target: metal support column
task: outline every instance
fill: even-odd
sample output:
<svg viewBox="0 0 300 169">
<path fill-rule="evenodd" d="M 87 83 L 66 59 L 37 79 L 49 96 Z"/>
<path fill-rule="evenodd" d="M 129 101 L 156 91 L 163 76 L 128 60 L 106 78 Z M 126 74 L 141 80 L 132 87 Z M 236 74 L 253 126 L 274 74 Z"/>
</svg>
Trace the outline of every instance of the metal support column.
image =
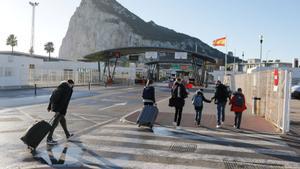
<svg viewBox="0 0 300 169">
<path fill-rule="evenodd" d="M 117 64 L 117 60 L 118 62 L 119 57 L 116 57 L 114 66 L 112 74 L 112 81 L 114 79 L 115 71 Z"/>
<path fill-rule="evenodd" d="M 160 73 L 159 63 L 157 63 L 156 66 L 156 72 L 157 70 L 156 75 L 156 79 L 154 80 L 159 81 L 159 71 Z"/>
</svg>

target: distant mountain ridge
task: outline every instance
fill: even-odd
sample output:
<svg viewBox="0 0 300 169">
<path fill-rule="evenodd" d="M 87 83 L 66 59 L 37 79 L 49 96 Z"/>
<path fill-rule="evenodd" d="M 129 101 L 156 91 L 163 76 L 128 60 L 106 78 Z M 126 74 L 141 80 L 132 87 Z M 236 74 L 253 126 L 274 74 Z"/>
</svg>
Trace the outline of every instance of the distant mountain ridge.
<svg viewBox="0 0 300 169">
<path fill-rule="evenodd" d="M 135 46 L 139 47 L 143 46 L 175 48 L 191 51 L 197 50 L 200 53 L 204 53 L 215 58 L 224 58 L 224 53 L 217 50 L 204 43 L 198 39 L 175 31 L 156 24 L 152 21 L 146 22 L 125 8 L 115 0 L 82 0 L 80 5 L 76 10 L 70 21 L 68 30 L 60 48 L 59 57 L 74 60 L 79 59 L 88 54 L 99 51 L 108 49 L 126 47 L 131 47 Z"/>
</svg>

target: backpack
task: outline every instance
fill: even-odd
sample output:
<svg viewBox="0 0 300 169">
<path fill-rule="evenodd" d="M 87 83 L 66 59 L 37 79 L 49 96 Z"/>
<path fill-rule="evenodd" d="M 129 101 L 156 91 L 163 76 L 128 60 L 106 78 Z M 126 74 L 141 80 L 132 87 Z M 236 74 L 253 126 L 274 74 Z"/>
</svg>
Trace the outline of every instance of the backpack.
<svg viewBox="0 0 300 169">
<path fill-rule="evenodd" d="M 196 94 L 193 98 L 192 104 L 195 106 L 200 107 L 203 105 L 203 100 L 202 96 Z"/>
<path fill-rule="evenodd" d="M 229 96 L 229 92 L 227 87 L 225 85 L 221 85 L 223 86 L 220 86 L 220 93 L 219 93 L 222 98 L 227 98 Z"/>
<path fill-rule="evenodd" d="M 239 107 L 242 107 L 243 106 L 245 101 L 244 102 L 244 98 L 243 95 L 239 94 L 236 95 L 235 105 Z"/>
</svg>

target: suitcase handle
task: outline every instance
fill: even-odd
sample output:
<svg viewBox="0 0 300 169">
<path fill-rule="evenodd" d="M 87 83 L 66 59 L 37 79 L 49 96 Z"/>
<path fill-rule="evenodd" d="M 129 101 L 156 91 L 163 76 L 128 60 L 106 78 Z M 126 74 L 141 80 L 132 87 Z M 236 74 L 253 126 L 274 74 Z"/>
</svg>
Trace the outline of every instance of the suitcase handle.
<svg viewBox="0 0 300 169">
<path fill-rule="evenodd" d="M 47 122 L 52 125 L 53 122 L 55 118 L 55 116 L 54 116 Z"/>
<path fill-rule="evenodd" d="M 50 111 L 56 114 L 47 122 L 52 125 L 52 124 L 54 120 L 57 115 L 58 112 L 56 112 Z"/>
</svg>

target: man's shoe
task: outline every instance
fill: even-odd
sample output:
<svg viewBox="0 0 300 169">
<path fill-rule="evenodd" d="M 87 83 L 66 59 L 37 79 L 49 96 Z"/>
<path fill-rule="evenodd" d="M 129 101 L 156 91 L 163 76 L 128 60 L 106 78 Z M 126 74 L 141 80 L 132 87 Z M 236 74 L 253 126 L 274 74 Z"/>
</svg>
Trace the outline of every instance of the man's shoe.
<svg viewBox="0 0 300 169">
<path fill-rule="evenodd" d="M 68 139 L 73 136 L 75 135 L 72 133 L 68 135 L 67 138 Z"/>
<path fill-rule="evenodd" d="M 54 140 L 47 140 L 47 144 L 50 145 L 56 145 L 58 142 Z"/>
<path fill-rule="evenodd" d="M 179 126 L 176 126 L 176 129 L 181 130 L 179 129 L 183 129 Z"/>
<path fill-rule="evenodd" d="M 216 128 L 220 128 L 221 126 L 220 125 L 216 125 Z"/>
<path fill-rule="evenodd" d="M 236 125 L 233 125 L 234 128 L 237 128 Z"/>
</svg>

